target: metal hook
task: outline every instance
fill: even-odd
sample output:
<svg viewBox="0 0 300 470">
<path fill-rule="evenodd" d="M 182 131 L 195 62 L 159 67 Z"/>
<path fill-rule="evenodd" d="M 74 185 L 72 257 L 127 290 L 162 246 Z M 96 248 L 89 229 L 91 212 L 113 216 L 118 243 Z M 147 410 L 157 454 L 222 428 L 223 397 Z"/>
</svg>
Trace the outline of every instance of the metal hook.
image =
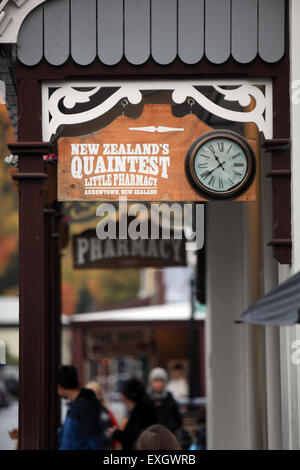
<svg viewBox="0 0 300 470">
<path fill-rule="evenodd" d="M 190 107 L 190 114 L 192 114 L 192 108 L 195 103 L 195 101 L 191 98 L 189 98 L 187 102 Z"/>
<path fill-rule="evenodd" d="M 125 97 L 123 100 L 122 98 L 121 105 L 123 109 L 122 110 L 122 115 L 126 114 L 125 113 L 125 108 L 128 104 L 128 101 Z"/>
</svg>

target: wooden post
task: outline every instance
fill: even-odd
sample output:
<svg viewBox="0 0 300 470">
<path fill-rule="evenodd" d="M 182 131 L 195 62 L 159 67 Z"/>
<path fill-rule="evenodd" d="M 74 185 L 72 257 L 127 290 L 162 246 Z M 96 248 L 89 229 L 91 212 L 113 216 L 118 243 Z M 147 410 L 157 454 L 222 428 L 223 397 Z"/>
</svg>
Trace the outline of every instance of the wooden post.
<svg viewBox="0 0 300 470">
<path fill-rule="evenodd" d="M 291 217 L 291 174 L 290 151 L 290 115 L 289 72 L 275 79 L 273 83 L 274 116 L 273 121 L 273 140 L 266 142 L 264 146 L 266 150 L 272 152 L 272 169 L 267 176 L 272 178 L 273 196 L 273 239 L 267 244 L 273 247 L 273 253 L 276 260 L 282 264 L 291 264 L 292 260 Z"/>
<path fill-rule="evenodd" d="M 46 332 L 48 341 L 46 346 L 47 350 L 48 364 L 47 363 L 48 372 L 45 376 L 46 385 L 45 389 L 47 404 L 47 406 L 44 411 L 49 425 L 45 431 L 47 435 L 47 443 L 48 445 L 52 429 L 53 419 L 53 409 L 55 405 L 55 398 L 52 394 L 57 392 L 53 390 L 52 377 L 54 364 L 53 363 L 53 356 L 51 353 L 51 349 L 53 345 L 52 330 L 51 326 L 53 314 L 55 310 L 55 300 L 51 294 L 51 296 L 47 295 L 49 292 L 54 293 L 55 281 L 55 272 L 53 264 L 51 261 L 55 255 L 52 236 L 54 229 L 54 219 L 55 209 L 51 207 L 43 208 L 44 218 L 44 261 L 46 269 L 44 270 L 45 280 L 45 291 L 44 295 L 45 307 L 45 314 Z"/>
<path fill-rule="evenodd" d="M 52 236 L 55 243 L 55 287 L 55 308 L 53 314 L 52 334 L 53 340 L 53 348 L 52 353 L 54 357 L 53 391 L 55 388 L 55 400 L 53 408 L 55 413 L 53 426 L 52 424 L 53 434 L 50 439 L 56 447 L 57 445 L 57 429 L 61 423 L 61 402 L 57 394 L 57 369 L 61 362 L 61 316 L 62 312 L 61 297 L 61 284 L 62 280 L 61 275 L 61 271 L 62 255 L 60 245 L 60 228 L 63 215 L 61 208 L 62 204 L 55 202 L 55 213 L 54 228 L 55 230 Z"/>
<path fill-rule="evenodd" d="M 18 79 L 18 136 L 20 141 L 25 142 L 9 145 L 11 152 L 19 156 L 19 173 L 15 176 L 19 181 L 19 212 L 20 224 L 19 229 L 20 245 L 19 254 L 20 276 L 20 367 L 19 418 L 19 449 L 54 449 L 56 445 L 57 427 L 60 415 L 60 404 L 56 390 L 56 373 L 60 358 L 60 282 L 60 256 L 57 237 L 59 220 L 57 203 L 54 203 L 44 212 L 44 183 L 47 177 L 44 171 L 43 155 L 52 152 L 51 144 L 42 143 L 42 120 L 41 81 L 32 77 L 28 79 Z"/>
<path fill-rule="evenodd" d="M 23 450 L 30 450 L 47 449 L 49 438 L 48 432 L 49 428 L 47 387 L 48 383 L 47 378 L 49 362 L 49 333 L 48 329 L 45 304 L 45 273 L 47 269 L 45 263 L 44 240 L 44 202 L 43 198 L 44 183 L 48 176 L 44 173 L 43 156 L 51 151 L 51 144 L 36 142 L 19 143 L 9 144 L 9 148 L 13 154 L 19 156 L 19 172 L 14 176 L 19 182 L 19 244 L 20 284 L 19 288 L 20 300 L 20 385 L 19 408 L 19 448 Z"/>
<path fill-rule="evenodd" d="M 57 386 L 56 381 L 57 369 L 60 362 L 60 316 L 61 312 L 60 303 L 60 255 L 58 246 L 59 234 L 59 226 L 62 215 L 57 208 L 57 203 L 51 204 L 51 206 L 44 208 L 44 233 L 45 279 L 45 318 L 47 326 L 48 335 L 47 356 L 47 376 L 45 377 L 47 385 L 46 388 L 48 406 L 46 410 L 48 423 L 46 431 L 47 433 L 47 448 L 54 451 L 57 447 L 57 430 L 59 426 L 60 410 L 60 401 L 57 392 Z"/>
</svg>

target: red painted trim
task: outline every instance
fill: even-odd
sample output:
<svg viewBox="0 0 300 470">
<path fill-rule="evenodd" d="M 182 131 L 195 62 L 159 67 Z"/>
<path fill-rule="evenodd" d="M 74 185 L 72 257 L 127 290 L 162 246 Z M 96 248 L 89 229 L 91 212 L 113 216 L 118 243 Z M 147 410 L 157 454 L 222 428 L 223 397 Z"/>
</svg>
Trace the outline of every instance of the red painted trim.
<svg viewBox="0 0 300 470">
<path fill-rule="evenodd" d="M 85 357 L 84 348 L 84 330 L 79 328 L 75 328 L 77 329 L 72 329 L 72 363 L 77 369 L 79 382 L 82 387 L 83 385 L 83 362 Z"/>
</svg>

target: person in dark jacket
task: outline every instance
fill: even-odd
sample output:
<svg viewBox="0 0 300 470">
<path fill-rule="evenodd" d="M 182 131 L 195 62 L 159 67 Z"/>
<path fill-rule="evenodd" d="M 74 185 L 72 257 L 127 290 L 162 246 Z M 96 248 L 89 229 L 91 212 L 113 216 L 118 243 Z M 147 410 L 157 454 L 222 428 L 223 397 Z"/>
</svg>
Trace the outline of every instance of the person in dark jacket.
<svg viewBox="0 0 300 470">
<path fill-rule="evenodd" d="M 154 402 L 158 423 L 164 426 L 172 432 L 176 433 L 181 429 L 182 421 L 178 405 L 171 393 L 166 390 L 166 386 L 168 379 L 167 372 L 162 368 L 153 368 L 149 375 L 148 382 L 148 397 Z"/>
<path fill-rule="evenodd" d="M 154 405 L 146 396 L 144 385 L 138 380 L 133 378 L 124 382 L 122 390 L 122 399 L 126 406 L 129 412 L 128 422 L 123 430 L 111 428 L 110 432 L 112 439 L 121 442 L 123 450 L 131 450 L 135 449 L 135 445 L 138 438 L 142 431 L 156 422 L 156 417 Z"/>
<path fill-rule="evenodd" d="M 118 423 L 114 415 L 108 406 L 104 398 L 101 386 L 97 381 L 91 381 L 86 384 L 85 388 L 92 390 L 95 394 L 100 404 L 100 414 L 99 419 L 101 428 L 103 432 L 105 450 L 110 450 L 116 448 L 117 441 L 113 442 L 112 441 L 109 435 L 109 428 L 114 427 L 118 427 Z"/>
<path fill-rule="evenodd" d="M 80 390 L 78 381 L 76 368 L 72 366 L 60 366 L 58 373 L 58 393 L 61 398 L 68 399 L 70 402 L 65 421 L 59 432 L 59 450 L 103 450 L 104 446 L 104 439 L 99 420 L 100 406 L 99 402 L 92 390 L 84 389 Z"/>
</svg>

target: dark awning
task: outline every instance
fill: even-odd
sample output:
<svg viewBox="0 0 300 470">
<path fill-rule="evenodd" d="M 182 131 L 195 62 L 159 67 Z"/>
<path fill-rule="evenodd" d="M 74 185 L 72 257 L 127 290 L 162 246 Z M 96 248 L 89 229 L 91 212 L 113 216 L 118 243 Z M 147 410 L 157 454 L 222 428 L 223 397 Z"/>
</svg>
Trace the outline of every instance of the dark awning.
<svg viewBox="0 0 300 470">
<path fill-rule="evenodd" d="M 241 316 L 236 322 L 239 323 L 243 322 L 264 325 L 273 325 L 278 326 L 295 324 L 300 322 L 300 272 L 298 272 L 269 293 L 251 305 Z"/>
</svg>

